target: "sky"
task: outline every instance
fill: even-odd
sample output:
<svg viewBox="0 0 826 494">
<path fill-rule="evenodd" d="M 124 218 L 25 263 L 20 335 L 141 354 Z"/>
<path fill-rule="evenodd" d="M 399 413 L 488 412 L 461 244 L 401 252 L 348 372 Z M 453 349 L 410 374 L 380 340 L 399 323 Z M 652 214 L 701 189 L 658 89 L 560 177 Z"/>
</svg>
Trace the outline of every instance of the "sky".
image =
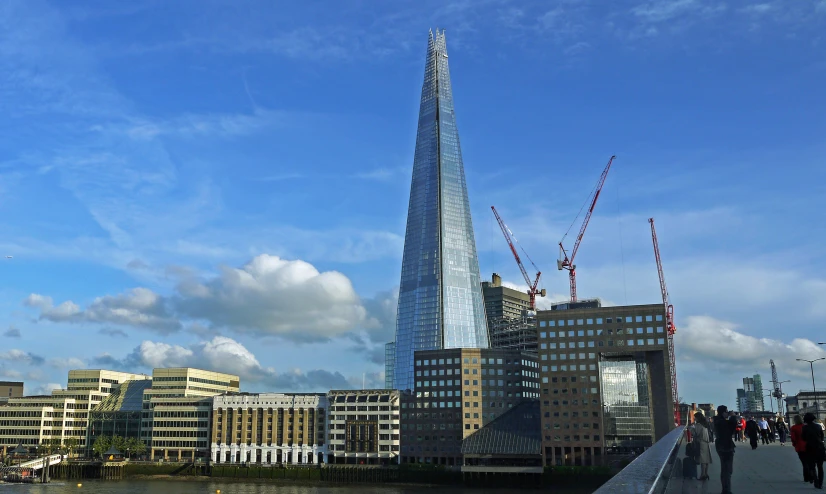
<svg viewBox="0 0 826 494">
<path fill-rule="evenodd" d="M 655 217 L 666 278 L 677 318 L 676 351 L 680 397 L 685 401 L 733 405 L 743 377 L 759 373 L 768 382 L 773 358 L 786 392 L 812 388 L 809 365 L 794 359 L 824 357 L 826 309 L 825 146 L 826 0 L 789 1 L 622 0 L 608 3 L 586 0 L 317 1 L 313 2 L 227 1 L 18 1 L 0 3 L 0 255 L 0 311 L 0 379 L 25 381 L 29 395 L 65 386 L 68 369 L 101 368 L 148 372 L 154 367 L 195 366 L 239 374 L 245 391 L 323 391 L 331 388 L 383 386 L 383 346 L 393 335 L 419 101 L 429 29 L 446 29 L 455 104 L 482 276 L 498 272 L 512 286 L 525 285 L 489 210 L 493 204 L 541 270 L 546 304 L 567 298 L 567 273 L 554 270 L 561 238 L 569 247 L 578 227 L 575 219 L 610 156 L 617 155 L 576 260 L 580 298 L 599 297 L 607 305 L 658 303 L 661 299 L 647 218 Z M 826 388 L 826 363 L 815 363 L 821 386 Z"/>
</svg>

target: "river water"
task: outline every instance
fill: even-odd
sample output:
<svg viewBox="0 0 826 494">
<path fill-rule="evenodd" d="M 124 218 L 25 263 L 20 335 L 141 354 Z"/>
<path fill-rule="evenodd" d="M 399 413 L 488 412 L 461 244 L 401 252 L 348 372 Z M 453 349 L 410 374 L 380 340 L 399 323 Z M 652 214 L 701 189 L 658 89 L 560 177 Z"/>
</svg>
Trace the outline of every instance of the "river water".
<svg viewBox="0 0 826 494">
<path fill-rule="evenodd" d="M 94 481 L 84 480 L 79 488 L 77 482 L 57 481 L 47 484 L 36 485 L 0 484 L 0 494 L 157 494 L 216 494 L 220 489 L 220 494 L 426 494 L 463 494 L 467 493 L 482 494 L 507 494 L 511 489 L 474 489 L 458 487 L 429 487 L 394 485 L 388 486 L 353 485 L 341 486 L 313 485 L 294 485 L 268 482 L 178 481 L 156 480 L 146 481 L 138 480 L 116 481 Z M 582 490 L 565 488 L 555 490 L 569 494 L 581 494 L 590 493 L 593 489 Z M 528 494 L 547 493 L 548 490 L 521 489 L 517 492 Z"/>
</svg>

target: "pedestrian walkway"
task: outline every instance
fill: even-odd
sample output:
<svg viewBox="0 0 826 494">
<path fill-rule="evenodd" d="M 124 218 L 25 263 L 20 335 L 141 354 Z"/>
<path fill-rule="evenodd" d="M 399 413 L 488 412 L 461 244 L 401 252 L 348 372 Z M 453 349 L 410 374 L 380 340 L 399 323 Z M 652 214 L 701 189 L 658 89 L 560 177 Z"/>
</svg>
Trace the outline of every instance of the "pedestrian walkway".
<svg viewBox="0 0 826 494">
<path fill-rule="evenodd" d="M 732 490 L 733 494 L 764 493 L 825 492 L 814 489 L 813 485 L 803 481 L 802 465 L 789 441 L 783 447 L 777 442 L 766 445 L 759 445 L 756 450 L 752 450 L 748 442 L 738 442 L 734 458 L 732 482 Z M 709 469 L 709 481 L 685 480 L 682 484 L 682 494 L 718 494 L 722 492 L 722 486 L 720 480 L 720 461 L 712 443 L 712 463 Z M 685 456 L 684 445 L 679 458 Z"/>
</svg>

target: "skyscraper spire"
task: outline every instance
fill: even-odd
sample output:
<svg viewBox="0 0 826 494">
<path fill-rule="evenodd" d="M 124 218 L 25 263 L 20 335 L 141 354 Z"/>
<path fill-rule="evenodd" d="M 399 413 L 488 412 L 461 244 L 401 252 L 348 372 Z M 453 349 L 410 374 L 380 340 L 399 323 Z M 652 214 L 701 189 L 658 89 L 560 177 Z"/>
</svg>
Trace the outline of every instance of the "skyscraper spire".
<svg viewBox="0 0 826 494">
<path fill-rule="evenodd" d="M 401 277 L 396 329 L 394 386 L 398 389 L 414 389 L 413 368 L 415 350 L 451 348 L 487 348 L 489 344 L 481 288 L 481 281 L 458 133 L 456 125 L 444 32 L 436 29 L 435 35 L 430 31 L 421 99 Z"/>
</svg>

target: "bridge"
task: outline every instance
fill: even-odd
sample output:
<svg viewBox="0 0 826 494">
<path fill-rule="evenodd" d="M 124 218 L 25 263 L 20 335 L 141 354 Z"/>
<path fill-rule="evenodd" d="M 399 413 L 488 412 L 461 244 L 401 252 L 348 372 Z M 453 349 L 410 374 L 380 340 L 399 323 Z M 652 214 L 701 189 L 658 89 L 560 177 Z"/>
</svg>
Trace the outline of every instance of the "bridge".
<svg viewBox="0 0 826 494">
<path fill-rule="evenodd" d="M 68 456 L 60 454 L 54 454 L 49 456 L 39 458 L 19 463 L 18 465 L 4 466 L 0 466 L 0 479 L 4 479 L 14 481 L 26 480 L 31 479 L 32 482 L 35 478 L 42 482 L 48 482 L 48 468 L 49 466 L 58 464 L 65 460 Z M 36 472 L 41 471 L 39 475 Z"/>
<path fill-rule="evenodd" d="M 682 460 L 685 456 L 685 428 L 681 426 L 662 438 L 595 492 L 597 494 L 641 493 L 652 494 L 718 494 L 723 491 L 720 476 L 720 461 L 712 443 L 711 450 L 712 462 L 709 467 L 709 479 L 704 481 L 682 477 Z M 803 481 L 802 467 L 794 448 L 789 441 L 782 447 L 778 441 L 765 445 L 761 444 L 753 451 L 747 442 L 737 442 L 734 458 L 731 490 L 735 493 L 774 493 L 813 492 L 812 484 Z"/>
</svg>

